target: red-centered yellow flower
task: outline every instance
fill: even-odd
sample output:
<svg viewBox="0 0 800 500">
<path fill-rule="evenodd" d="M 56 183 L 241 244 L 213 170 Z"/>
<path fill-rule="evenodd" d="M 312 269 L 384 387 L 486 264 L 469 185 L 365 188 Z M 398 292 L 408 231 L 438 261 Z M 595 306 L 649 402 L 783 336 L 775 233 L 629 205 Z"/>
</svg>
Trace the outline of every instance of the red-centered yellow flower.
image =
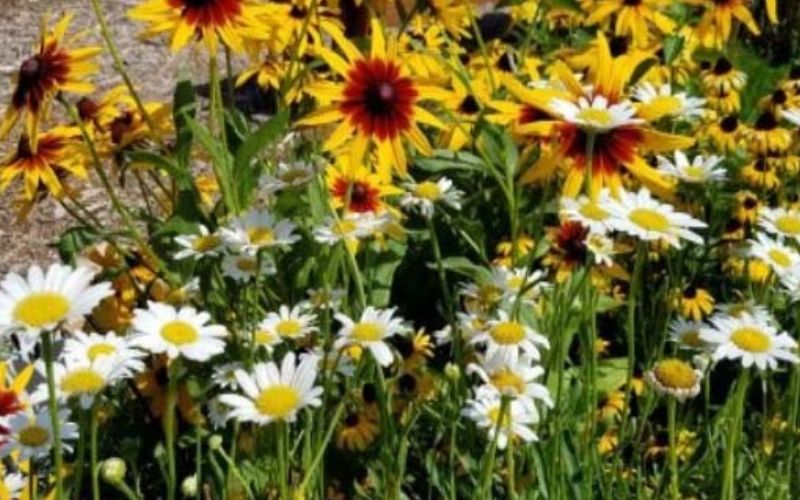
<svg viewBox="0 0 800 500">
<path fill-rule="evenodd" d="M 615 193 L 622 189 L 622 166 L 654 193 L 667 197 L 673 194 L 674 183 L 652 168 L 642 156 L 643 152 L 661 152 L 686 148 L 694 144 L 694 139 L 660 132 L 648 126 L 648 122 L 656 121 L 675 110 L 661 102 L 633 104 L 624 98 L 623 92 L 635 68 L 628 57 L 613 59 L 606 38 L 600 33 L 597 43 L 597 71 L 590 79 L 588 87 L 580 83 L 564 63 L 558 61 L 552 68 L 554 74 L 569 93 L 569 99 L 556 98 L 541 104 L 552 115 L 561 117 L 557 120 L 539 122 L 535 128 L 529 128 L 528 132 L 548 135 L 552 147 L 543 151 L 541 157 L 521 178 L 522 183 L 531 183 L 550 177 L 557 167 L 566 164 L 568 171 L 563 190 L 564 196 L 575 197 L 580 191 L 586 175 L 588 142 L 591 135 L 594 140 L 591 170 L 591 193 L 596 194 L 606 185 Z"/>
<path fill-rule="evenodd" d="M 349 147 L 350 160 L 354 165 L 362 162 L 369 146 L 373 144 L 377 146 L 379 174 L 388 176 L 393 168 L 403 174 L 408 170 L 404 141 L 410 142 L 419 153 L 425 155 L 432 155 L 432 148 L 417 124 L 422 123 L 439 128 L 444 128 L 440 120 L 418 105 L 420 100 L 434 98 L 441 94 L 441 89 L 419 85 L 403 65 L 394 40 L 385 40 L 379 21 L 372 20 L 372 47 L 369 55 L 364 55 L 338 30 L 331 30 L 330 35 L 344 54 L 346 59 L 327 47 L 318 47 L 318 53 L 334 72 L 344 78 L 344 82 L 318 82 L 308 91 L 325 105 L 297 123 L 301 126 L 316 126 L 339 122 L 324 144 L 324 150 L 334 151 Z"/>
<path fill-rule="evenodd" d="M 589 15 L 586 21 L 587 25 L 600 24 L 615 16 L 614 29 L 615 35 L 630 35 L 637 47 L 646 47 L 651 41 L 651 26 L 655 27 L 660 33 L 671 33 L 675 28 L 675 23 L 660 11 L 660 8 L 669 6 L 670 2 L 662 0 L 601 0 L 588 11 Z"/>
<path fill-rule="evenodd" d="M 80 133 L 76 128 L 66 127 L 57 127 L 40 135 L 38 150 L 33 151 L 29 138 L 25 134 L 20 138 L 17 148 L 8 155 L 0 164 L 0 191 L 5 190 L 11 182 L 19 176 L 24 177 L 24 192 L 26 200 L 33 200 L 39 187 L 42 184 L 56 198 L 61 197 L 63 193 L 62 178 L 71 175 L 85 179 L 86 175 L 85 165 L 89 162 L 85 146 L 80 138 Z"/>
<path fill-rule="evenodd" d="M 25 409 L 28 403 L 25 399 L 25 391 L 34 371 L 34 365 L 28 365 L 17 374 L 13 378 L 9 377 L 9 366 L 7 362 L 0 362 L 0 417 L 6 417 Z M 0 443 L 2 443 L 3 430 L 0 426 Z"/>
<path fill-rule="evenodd" d="M 98 66 L 91 60 L 101 52 L 100 47 L 69 48 L 79 39 L 80 35 L 67 38 L 67 31 L 74 15 L 66 14 L 50 31 L 47 27 L 47 17 L 42 20 L 41 39 L 34 55 L 23 61 L 18 72 L 10 103 L 0 123 L 0 140 L 5 139 L 23 115 L 31 149 L 36 151 L 38 143 L 38 133 L 40 122 L 47 113 L 53 98 L 58 92 L 68 92 L 83 94 L 92 92 L 95 88 L 88 80 L 89 76 L 97 71 Z"/>
<path fill-rule="evenodd" d="M 143 34 L 147 36 L 154 36 L 168 31 L 171 35 L 170 48 L 176 52 L 184 47 L 194 38 L 202 39 L 211 54 L 216 54 L 220 40 L 233 51 L 240 53 L 244 51 L 244 41 L 248 39 L 263 40 L 268 37 L 269 31 L 258 16 L 267 12 L 266 7 L 253 0 L 147 0 L 127 12 L 130 18 L 150 24 Z"/>
<path fill-rule="evenodd" d="M 696 28 L 699 39 L 704 46 L 720 48 L 726 43 L 730 36 L 734 19 L 738 20 L 746 26 L 751 33 L 759 35 L 761 31 L 748 8 L 749 0 L 683 0 L 687 4 L 704 6 L 706 10 Z"/>
<path fill-rule="evenodd" d="M 401 194 L 402 190 L 392 185 L 389 178 L 378 175 L 362 164 L 351 164 L 349 156 L 340 156 L 335 164 L 330 165 L 326 171 L 326 181 L 331 197 L 331 204 L 335 209 L 344 208 L 347 212 L 364 213 L 368 212 L 377 213 L 384 210 L 383 197 Z"/>
</svg>

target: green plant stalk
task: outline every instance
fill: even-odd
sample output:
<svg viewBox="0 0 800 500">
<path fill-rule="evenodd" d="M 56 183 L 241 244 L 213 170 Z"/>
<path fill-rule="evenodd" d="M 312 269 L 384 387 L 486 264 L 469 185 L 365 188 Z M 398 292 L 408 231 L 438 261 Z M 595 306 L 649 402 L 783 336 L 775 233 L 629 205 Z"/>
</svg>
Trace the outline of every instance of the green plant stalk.
<svg viewBox="0 0 800 500">
<path fill-rule="evenodd" d="M 585 164 L 584 168 L 585 172 L 586 192 L 590 199 L 594 201 L 594 195 L 592 191 L 593 175 L 593 160 L 596 138 L 596 134 L 593 132 L 586 132 L 586 141 Z"/>
<path fill-rule="evenodd" d="M 87 441 L 86 436 L 87 428 L 89 424 L 87 421 L 87 411 L 80 411 L 79 432 L 75 462 L 74 482 L 72 492 L 73 500 L 80 500 L 83 479 L 85 454 Z"/>
<path fill-rule="evenodd" d="M 120 481 L 112 484 L 112 486 L 116 489 L 128 500 L 142 500 L 124 481 Z"/>
<path fill-rule="evenodd" d="M 503 397 L 497 420 L 495 427 L 495 432 L 489 448 L 489 452 L 483 465 L 482 476 L 480 486 L 480 493 L 479 498 L 490 498 L 491 482 L 494 466 L 498 440 L 503 422 L 509 409 L 509 398 Z"/>
<path fill-rule="evenodd" d="M 734 500 L 736 497 L 735 493 L 736 471 L 736 452 L 740 442 L 742 429 L 744 406 L 750 379 L 750 369 L 744 369 L 741 374 L 737 382 L 736 391 L 734 394 L 731 424 L 727 438 L 724 460 L 722 490 L 720 498 L 723 500 Z"/>
<path fill-rule="evenodd" d="M 668 396 L 667 407 L 668 415 L 669 453 L 670 483 L 670 492 L 672 500 L 680 500 L 680 495 L 678 462 L 677 449 L 677 433 L 676 424 L 677 402 L 676 397 Z"/>
<path fill-rule="evenodd" d="M 641 240 L 638 244 L 627 302 L 626 338 L 627 348 L 627 367 L 625 391 L 625 404 L 623 410 L 623 415 L 619 442 L 620 444 L 619 448 L 623 449 L 623 444 L 627 436 L 627 429 L 630 417 L 630 400 L 632 397 L 632 389 L 631 385 L 635 366 L 635 352 L 636 312 L 637 300 L 643 284 L 643 273 L 645 262 L 647 258 L 647 243 Z"/>
<path fill-rule="evenodd" d="M 39 500 L 38 489 L 38 474 L 36 468 L 36 463 L 33 458 L 29 460 L 28 485 L 28 489 L 31 500 Z"/>
<path fill-rule="evenodd" d="M 165 444 L 168 472 L 167 499 L 174 500 L 177 486 L 177 478 L 175 452 L 175 438 L 177 389 L 178 364 L 180 360 L 176 359 L 171 362 L 168 371 L 169 376 L 166 401 L 164 413 L 164 420 Z"/>
<path fill-rule="evenodd" d="M 286 423 L 282 421 L 275 425 L 277 447 L 278 467 L 278 481 L 280 496 L 281 500 L 291 500 L 289 486 L 289 471 L 288 460 L 289 456 L 288 449 L 288 427 Z"/>
<path fill-rule="evenodd" d="M 209 96 L 210 100 L 209 129 L 211 133 L 218 132 L 222 144 L 225 161 L 225 165 L 216 165 L 216 162 L 212 162 L 213 169 L 222 193 L 223 200 L 229 212 L 235 214 L 239 212 L 237 197 L 234 188 L 234 181 L 228 160 L 229 152 L 227 140 L 221 86 L 219 78 L 217 55 L 209 53 Z"/>
<path fill-rule="evenodd" d="M 345 407 L 345 402 L 343 399 L 337 406 L 331 419 L 330 423 L 322 441 L 319 445 L 316 452 L 311 461 L 309 466 L 305 472 L 305 476 L 297 489 L 298 493 L 302 494 L 310 481 L 314 477 L 314 473 L 321 462 L 326 450 L 340 419 Z"/>
<path fill-rule="evenodd" d="M 426 218 L 426 222 L 431 238 L 431 244 L 437 268 L 437 272 L 444 301 L 444 305 L 446 312 L 446 318 L 450 326 L 453 337 L 454 357 L 460 368 L 463 362 L 462 355 L 463 349 L 461 336 L 454 317 L 454 304 L 447 280 L 441 249 L 436 231 L 435 225 L 432 218 Z"/>
<path fill-rule="evenodd" d="M 91 473 L 92 495 L 93 500 L 100 500 L 100 493 L 98 451 L 99 403 L 99 396 L 95 396 L 95 400 L 91 408 L 90 425 L 90 461 Z"/>
<path fill-rule="evenodd" d="M 507 496 L 512 500 L 516 500 L 518 496 L 517 495 L 515 482 L 516 478 L 516 469 L 514 451 L 514 437 L 510 436 L 507 441 L 506 452 L 507 482 Z"/>
<path fill-rule="evenodd" d="M 220 447 L 217 451 L 226 463 L 229 473 L 233 474 L 240 483 L 245 489 L 246 492 L 249 499 L 254 500 L 255 498 L 249 484 L 245 480 L 238 468 L 236 467 L 235 463 L 231 457 Z M 223 491 L 227 490 L 227 484 L 223 484 Z"/>
<path fill-rule="evenodd" d="M 42 335 L 42 352 L 45 364 L 48 392 L 48 404 L 50 413 L 53 439 L 53 454 L 56 495 L 56 500 L 64 500 L 63 469 L 63 448 L 61 438 L 61 426 L 58 411 L 58 406 L 56 395 L 55 378 L 53 364 L 54 359 L 53 346 L 53 331 L 45 331 Z"/>
<path fill-rule="evenodd" d="M 359 303 L 360 310 L 359 312 L 363 311 L 366 307 L 367 303 L 363 281 L 355 255 L 355 253 L 351 251 L 346 242 L 342 242 L 347 256 L 347 262 L 353 279 L 355 283 L 356 291 Z"/>
</svg>

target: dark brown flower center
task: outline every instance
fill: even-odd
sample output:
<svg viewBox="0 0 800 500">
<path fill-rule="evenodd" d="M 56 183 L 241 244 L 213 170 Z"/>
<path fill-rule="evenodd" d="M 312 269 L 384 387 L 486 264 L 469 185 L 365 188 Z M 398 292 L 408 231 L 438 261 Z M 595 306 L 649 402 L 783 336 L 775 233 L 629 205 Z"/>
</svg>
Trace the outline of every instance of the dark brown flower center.
<svg viewBox="0 0 800 500">
<path fill-rule="evenodd" d="M 720 126 L 723 131 L 729 133 L 736 131 L 738 127 L 738 118 L 734 115 L 729 115 L 720 122 Z"/>
<path fill-rule="evenodd" d="M 777 120 L 772 112 L 767 111 L 761 114 L 757 120 L 754 126 L 755 130 L 765 131 L 769 131 L 773 130 L 777 128 L 778 124 Z"/>
<path fill-rule="evenodd" d="M 726 74 L 733 69 L 732 63 L 725 57 L 722 57 L 717 60 L 713 70 L 715 75 L 721 76 Z"/>
<path fill-rule="evenodd" d="M 481 110 L 479 104 L 477 101 L 472 95 L 467 95 L 462 101 L 459 106 L 459 110 L 461 113 L 471 115 L 476 113 Z"/>
</svg>

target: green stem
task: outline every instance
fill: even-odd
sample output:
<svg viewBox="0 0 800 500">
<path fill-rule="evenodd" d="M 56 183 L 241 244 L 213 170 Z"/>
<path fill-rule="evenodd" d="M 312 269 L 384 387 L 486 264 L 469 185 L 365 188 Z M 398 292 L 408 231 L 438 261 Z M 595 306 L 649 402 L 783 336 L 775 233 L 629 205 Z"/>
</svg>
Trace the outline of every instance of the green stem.
<svg viewBox="0 0 800 500">
<path fill-rule="evenodd" d="M 345 406 L 343 399 L 337 406 L 331 419 L 330 424 L 321 443 L 320 443 L 316 452 L 311 461 L 309 466 L 305 472 L 305 476 L 297 489 L 298 493 L 302 494 L 309 482 L 314 476 L 315 471 L 321 462 L 331 438 L 338 424 L 340 418 Z"/>
<path fill-rule="evenodd" d="M 28 485 L 29 497 L 33 500 L 39 500 L 38 489 L 38 475 L 35 462 L 33 459 L 29 459 Z"/>
<path fill-rule="evenodd" d="M 48 402 L 51 420 L 53 440 L 53 453 L 55 474 L 56 496 L 56 500 L 64 500 L 63 471 L 63 453 L 61 437 L 61 427 L 56 396 L 55 380 L 53 364 L 54 359 L 53 346 L 53 332 L 47 331 L 42 334 L 42 345 L 43 355 L 46 367 L 46 372 L 48 392 Z"/>
<path fill-rule="evenodd" d="M 672 500 L 679 500 L 680 496 L 678 462 L 677 451 L 677 433 L 676 424 L 677 402 L 676 398 L 670 396 L 668 399 L 668 411 L 669 455 L 670 477 L 670 489 Z"/>
<path fill-rule="evenodd" d="M 347 262 L 353 279 L 355 283 L 356 291 L 360 307 L 362 312 L 366 308 L 367 302 L 362 278 L 354 252 L 351 251 L 346 242 L 342 242 L 347 256 Z"/>
<path fill-rule="evenodd" d="M 437 267 L 437 272 L 444 301 L 445 313 L 446 318 L 450 326 L 453 337 L 454 357 L 459 366 L 463 368 L 462 361 L 463 346 L 461 344 L 462 340 L 457 327 L 454 314 L 454 304 L 448 283 L 442 255 L 437 233 L 432 217 L 426 219 L 426 221 L 430 235 L 432 248 Z"/>
<path fill-rule="evenodd" d="M 177 390 L 177 383 L 179 359 L 171 360 L 168 370 L 168 383 L 166 403 L 164 411 L 165 444 L 168 470 L 167 500 L 174 500 L 177 486 L 177 478 L 175 452 L 175 438 Z"/>
<path fill-rule="evenodd" d="M 504 420 L 506 419 L 506 415 L 509 410 L 509 398 L 503 397 L 497 420 L 495 427 L 495 432 L 483 467 L 479 498 L 491 498 L 491 482 L 494 466 L 498 440 Z"/>
<path fill-rule="evenodd" d="M 289 472 L 288 461 L 289 456 L 288 451 L 288 425 L 284 422 L 275 424 L 277 446 L 278 468 L 278 481 L 281 500 L 290 500 L 289 489 L 289 480 L 288 476 Z"/>
<path fill-rule="evenodd" d="M 517 494 L 515 484 L 516 474 L 516 470 L 514 452 L 514 441 L 513 436 L 510 436 L 507 443 L 506 450 L 507 483 L 507 496 L 512 500 L 517 500 Z"/>
<path fill-rule="evenodd" d="M 248 499 L 254 500 L 255 498 L 250 486 L 244 478 L 232 459 L 221 446 L 217 451 L 226 463 L 229 473 L 233 475 L 245 489 Z M 223 491 L 227 491 L 227 480 L 223 486 Z"/>
<path fill-rule="evenodd" d="M 141 500 L 139 496 L 123 481 L 120 481 L 113 484 L 114 488 L 115 488 L 124 496 L 126 500 Z"/>
<path fill-rule="evenodd" d="M 100 500 L 99 466 L 98 457 L 98 428 L 99 406 L 99 397 L 96 397 L 91 410 L 90 423 L 90 464 L 91 470 L 92 496 L 93 500 Z"/>
<path fill-rule="evenodd" d="M 625 390 L 625 402 L 619 442 L 619 449 L 624 448 L 623 444 L 626 438 L 629 419 L 632 394 L 632 383 L 635 364 L 635 354 L 636 310 L 638 297 L 642 286 L 644 265 L 647 258 L 647 243 L 641 240 L 638 244 L 627 302 L 626 342 L 627 344 L 627 369 Z"/>
<path fill-rule="evenodd" d="M 80 411 L 79 434 L 79 439 L 77 445 L 78 446 L 75 461 L 75 467 L 73 493 L 74 500 L 80 500 L 81 496 L 84 471 L 84 465 L 86 446 L 87 441 L 86 436 L 87 428 L 89 424 L 87 421 L 87 411 Z"/>
<path fill-rule="evenodd" d="M 735 493 L 736 471 L 736 452 L 739 445 L 742 431 L 742 422 L 745 402 L 750 376 L 750 369 L 745 369 L 741 374 L 738 381 L 733 398 L 731 425 L 728 430 L 724 461 L 721 500 L 733 500 L 736 498 Z"/>
</svg>

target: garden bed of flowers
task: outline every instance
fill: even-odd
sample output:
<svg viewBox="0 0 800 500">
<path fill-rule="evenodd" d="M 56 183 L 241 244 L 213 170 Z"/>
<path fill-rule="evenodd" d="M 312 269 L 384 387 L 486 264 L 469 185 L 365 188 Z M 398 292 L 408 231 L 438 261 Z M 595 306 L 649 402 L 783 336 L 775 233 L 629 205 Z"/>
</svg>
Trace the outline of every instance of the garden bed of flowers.
<svg viewBox="0 0 800 500">
<path fill-rule="evenodd" d="M 794 48 L 800 9 L 790 0 L 514 0 L 508 2 L 337 0 L 141 0 L 127 14 L 155 49 L 206 58 L 208 78 L 177 77 L 172 102 L 148 101 L 122 57 L 101 0 L 89 0 L 96 29 L 79 31 L 70 12 L 45 15 L 36 47 L 19 62 L 0 127 L 7 154 L 0 162 L 0 190 L 22 219 L 46 202 L 70 215 L 73 227 L 52 237 L 60 262 L 31 262 L 27 270 L 0 278 L 0 499 L 89 499 L 592 498 L 794 498 L 800 488 L 800 307 L 800 55 Z M 109 54 L 118 86 L 97 92 L 98 58 Z M 87 185 L 101 187 L 110 216 L 98 216 L 83 195 Z"/>
</svg>

